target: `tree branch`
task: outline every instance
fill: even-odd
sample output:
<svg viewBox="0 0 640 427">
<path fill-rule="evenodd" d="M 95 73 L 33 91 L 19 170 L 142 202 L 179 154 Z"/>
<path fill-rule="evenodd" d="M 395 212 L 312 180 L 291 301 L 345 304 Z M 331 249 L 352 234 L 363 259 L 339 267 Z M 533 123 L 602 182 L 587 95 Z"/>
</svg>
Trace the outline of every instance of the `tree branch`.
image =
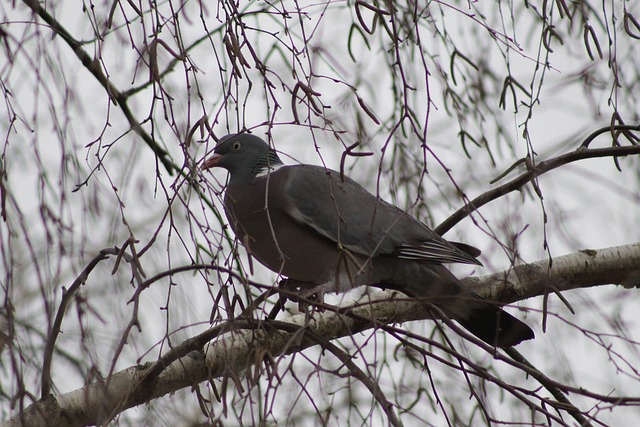
<svg viewBox="0 0 640 427">
<path fill-rule="evenodd" d="M 35 0 L 22 0 L 31 10 L 48 24 L 53 32 L 62 38 L 72 50 L 86 69 L 91 73 L 105 90 L 114 103 L 119 106 L 133 130 L 137 133 L 155 154 L 169 174 L 173 175 L 174 171 L 179 171 L 180 169 L 171 159 L 168 152 L 159 146 L 152 136 L 142 129 L 140 122 L 135 117 L 127 103 L 127 94 L 120 91 L 111 83 L 108 77 L 101 68 L 98 59 L 92 59 L 86 51 L 82 49 L 81 43 L 74 39 L 62 25 L 42 7 L 39 1 Z"/>
<path fill-rule="evenodd" d="M 250 319 L 236 319 L 226 323 L 225 334 L 211 334 L 216 340 L 170 364 L 158 376 L 156 364 L 133 366 L 112 375 L 108 381 L 95 382 L 77 390 L 56 396 L 49 396 L 36 402 L 7 422 L 5 426 L 81 426 L 107 421 L 126 409 L 209 379 L 241 374 L 247 368 L 261 362 L 264 356 L 275 357 L 294 353 L 318 344 L 318 339 L 306 337 L 304 333 L 288 332 L 269 326 L 269 322 Z M 506 303 L 546 294 L 550 289 L 565 290 L 611 284 L 618 284 L 627 287 L 640 286 L 640 242 L 624 246 L 595 250 L 586 250 L 554 259 L 552 263 L 546 260 L 515 267 L 504 272 L 466 280 L 482 296 L 501 303 Z M 357 333 L 383 324 L 425 319 L 427 315 L 420 304 L 405 298 L 399 298 L 400 293 L 384 291 L 371 294 L 354 304 L 346 305 L 338 310 L 316 313 L 310 321 L 306 314 L 296 315 L 287 321 L 293 330 L 312 332 L 313 336 L 331 340 Z M 626 397 L 606 395 L 606 400 L 634 400 Z M 154 381 L 147 381 L 149 372 L 153 372 Z"/>
<path fill-rule="evenodd" d="M 626 132 L 636 131 L 640 133 L 640 125 L 631 126 L 625 125 L 616 125 L 599 129 L 592 133 L 576 150 L 532 165 L 528 158 L 520 160 L 513 165 L 505 174 L 511 171 L 516 165 L 527 164 L 528 170 L 510 181 L 484 193 L 467 203 L 433 230 L 442 236 L 456 224 L 470 214 L 486 204 L 504 195 L 519 189 L 541 175 L 566 164 L 585 159 L 607 157 L 615 158 L 630 155 L 640 155 L 640 145 L 633 141 L 632 145 L 624 146 L 616 145 L 605 148 L 588 148 L 589 144 L 598 136 L 607 131 L 611 132 L 615 142 L 617 142 L 617 134 L 621 133 L 626 136 Z"/>
</svg>

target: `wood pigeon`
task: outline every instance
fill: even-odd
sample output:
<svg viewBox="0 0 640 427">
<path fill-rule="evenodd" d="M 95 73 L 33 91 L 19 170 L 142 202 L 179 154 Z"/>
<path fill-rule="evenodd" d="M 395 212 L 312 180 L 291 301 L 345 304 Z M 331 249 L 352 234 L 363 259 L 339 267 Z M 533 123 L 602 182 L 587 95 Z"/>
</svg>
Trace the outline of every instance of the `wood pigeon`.
<svg viewBox="0 0 640 427">
<path fill-rule="evenodd" d="M 507 348 L 534 337 L 533 331 L 525 324 L 466 287 L 442 264 L 455 262 L 482 265 L 476 258 L 481 251 L 465 244 L 448 242 L 414 217 L 370 193 L 353 180 L 327 168 L 310 165 L 284 165 L 274 150 L 256 135 L 243 133 L 228 135 L 220 139 L 211 157 L 206 160 L 202 168 L 220 167 L 228 170 L 230 177 L 224 199 L 225 212 L 234 233 L 250 254 L 271 270 L 296 282 L 312 286 L 305 294 L 322 296 L 323 292 L 345 292 L 358 286 L 365 285 L 394 289 L 421 300 L 428 308 L 433 304 L 476 336 L 490 345 Z"/>
</svg>

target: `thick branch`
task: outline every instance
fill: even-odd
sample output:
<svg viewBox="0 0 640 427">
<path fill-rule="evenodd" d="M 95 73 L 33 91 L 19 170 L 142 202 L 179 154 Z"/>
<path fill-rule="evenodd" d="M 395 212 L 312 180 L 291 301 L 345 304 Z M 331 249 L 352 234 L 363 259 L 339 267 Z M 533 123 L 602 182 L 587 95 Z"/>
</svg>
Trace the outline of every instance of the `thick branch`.
<svg viewBox="0 0 640 427">
<path fill-rule="evenodd" d="M 304 333 L 292 333 L 268 327 L 257 329 L 258 321 L 248 319 L 231 322 L 228 333 L 197 352 L 192 352 L 171 364 L 152 381 L 144 381 L 154 365 L 134 366 L 114 374 L 107 383 L 101 382 L 58 396 L 50 396 L 31 405 L 24 412 L 7 422 L 5 426 L 77 426 L 93 424 L 108 420 L 126 409 L 209 379 L 240 375 L 244 370 L 268 357 L 275 357 L 293 353 L 318 344 L 316 340 L 305 338 Z M 506 303 L 546 294 L 551 290 L 558 291 L 609 284 L 618 284 L 626 286 L 640 286 L 640 243 L 617 247 L 595 250 L 587 250 L 554 259 L 552 264 L 546 260 L 517 267 L 501 273 L 468 280 L 480 294 L 490 299 Z M 400 297 L 398 292 L 377 292 L 356 303 L 334 312 L 315 313 L 310 322 L 304 314 L 294 316 L 287 322 L 299 330 L 307 330 L 327 340 L 333 340 L 387 323 L 423 319 L 428 317 L 419 304 Z"/>
<path fill-rule="evenodd" d="M 613 284 L 621 285 L 625 287 L 640 287 L 640 242 L 623 246 L 593 250 L 583 250 L 573 254 L 557 257 L 552 260 L 542 260 L 534 263 L 518 266 L 502 272 L 478 278 L 470 278 L 466 280 L 477 292 L 491 300 L 508 303 L 546 294 L 552 292 L 560 292 L 573 289 Z"/>
</svg>

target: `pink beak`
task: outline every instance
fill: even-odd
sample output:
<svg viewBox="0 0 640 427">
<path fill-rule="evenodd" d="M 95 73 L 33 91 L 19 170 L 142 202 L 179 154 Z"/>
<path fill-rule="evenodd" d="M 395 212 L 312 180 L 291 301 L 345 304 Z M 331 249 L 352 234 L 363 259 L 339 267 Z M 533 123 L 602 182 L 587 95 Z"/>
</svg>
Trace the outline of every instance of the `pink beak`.
<svg viewBox="0 0 640 427">
<path fill-rule="evenodd" d="M 222 156 L 219 154 L 214 154 L 206 160 L 201 167 L 201 170 L 207 170 L 211 168 L 216 167 L 219 160 Z"/>
</svg>

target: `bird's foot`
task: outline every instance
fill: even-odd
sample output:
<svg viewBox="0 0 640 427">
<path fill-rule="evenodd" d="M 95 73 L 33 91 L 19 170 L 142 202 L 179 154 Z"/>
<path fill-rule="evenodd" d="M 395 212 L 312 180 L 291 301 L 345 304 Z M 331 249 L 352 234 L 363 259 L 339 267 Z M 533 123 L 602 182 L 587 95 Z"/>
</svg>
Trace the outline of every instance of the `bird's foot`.
<svg viewBox="0 0 640 427">
<path fill-rule="evenodd" d="M 324 295 L 326 290 L 324 285 L 314 285 L 305 289 L 301 288 L 299 293 L 300 297 L 298 301 L 299 309 L 301 311 L 307 311 L 310 302 L 315 306 L 317 311 L 324 311 L 322 305 L 324 302 Z"/>
<path fill-rule="evenodd" d="M 306 312 L 309 306 L 318 304 L 321 305 L 324 301 L 324 294 L 326 291 L 326 285 L 323 284 L 319 285 L 308 282 L 303 282 L 292 279 L 283 279 L 279 284 L 280 289 L 284 291 L 280 293 L 280 298 L 270 316 L 277 313 L 280 310 L 282 310 L 287 299 L 298 302 L 298 309 L 302 312 Z M 317 306 L 318 311 L 322 311 L 322 308 Z"/>
</svg>

